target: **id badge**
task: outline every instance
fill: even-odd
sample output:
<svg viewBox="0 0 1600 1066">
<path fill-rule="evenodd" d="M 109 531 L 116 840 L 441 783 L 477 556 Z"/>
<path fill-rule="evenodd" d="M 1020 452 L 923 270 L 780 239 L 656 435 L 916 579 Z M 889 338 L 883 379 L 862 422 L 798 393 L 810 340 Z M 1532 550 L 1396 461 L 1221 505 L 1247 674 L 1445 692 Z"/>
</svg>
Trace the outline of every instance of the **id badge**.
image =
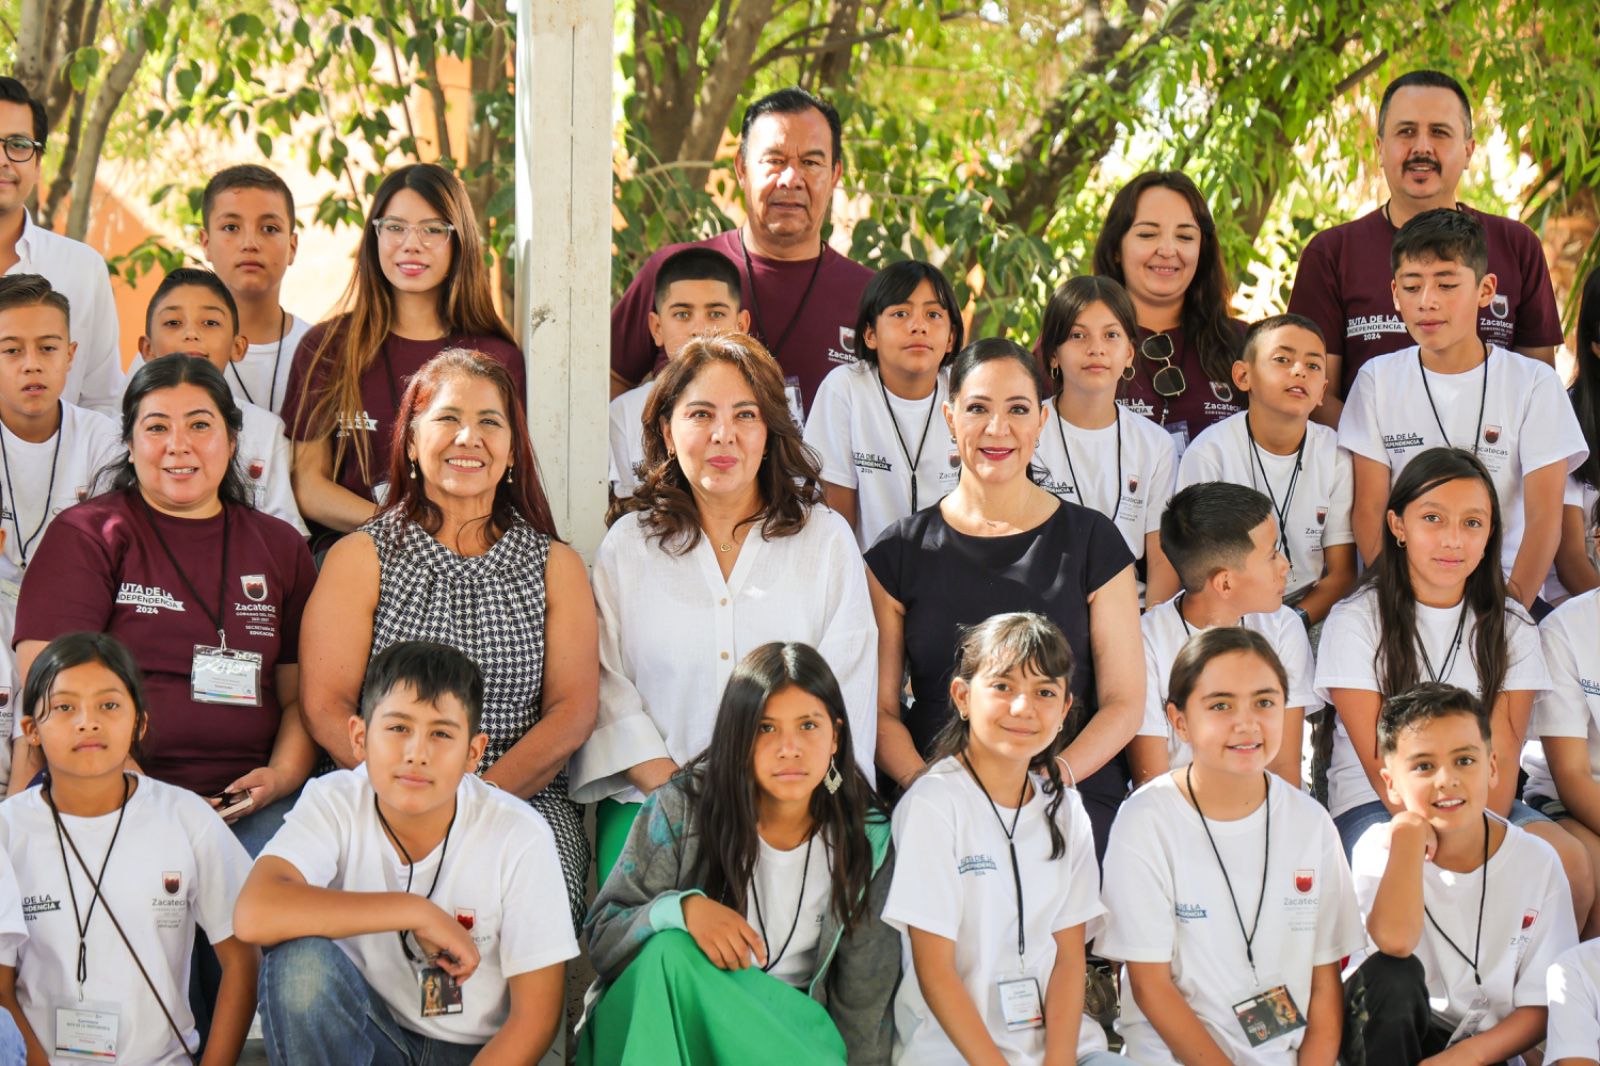
<svg viewBox="0 0 1600 1066">
<path fill-rule="evenodd" d="M 1167 423 L 1164 427 L 1172 437 L 1177 453 L 1180 457 L 1187 447 L 1190 439 L 1190 435 L 1187 420 L 1180 420 Z"/>
<path fill-rule="evenodd" d="M 425 1018 L 462 1013 L 464 1009 L 461 986 L 453 976 L 436 965 L 422 967 L 418 975 L 421 994 L 420 1015 Z"/>
<path fill-rule="evenodd" d="M 1008 1032 L 1013 1032 L 1043 1027 L 1042 999 L 1040 987 L 1037 978 L 1030 976 L 1019 976 L 998 981 L 998 988 L 1002 1015 Z"/>
<path fill-rule="evenodd" d="M 1455 1028 L 1448 1040 L 1448 1045 L 1454 1045 L 1476 1034 L 1489 1014 L 1491 1008 L 1487 997 L 1480 993 L 1470 1003 L 1460 1022 Z"/>
<path fill-rule="evenodd" d="M 1307 1021 L 1286 985 L 1279 983 L 1245 995 L 1235 1001 L 1232 1008 L 1241 1030 L 1252 1048 L 1286 1036 L 1306 1027 Z"/>
<path fill-rule="evenodd" d="M 263 659 L 260 653 L 196 644 L 192 661 L 191 678 L 191 697 L 195 702 L 237 706 L 260 706 L 260 676 Z"/>
<path fill-rule="evenodd" d="M 55 1023 L 54 1056 L 70 1060 L 114 1064 L 117 1060 L 117 1043 L 119 1024 L 119 1016 L 116 1004 L 92 1002 L 80 1002 L 71 1007 L 63 1006 L 55 1008 Z"/>
<path fill-rule="evenodd" d="M 804 425 L 804 408 L 802 390 L 797 376 L 790 376 L 785 379 L 785 394 L 791 415 L 797 427 Z"/>
</svg>

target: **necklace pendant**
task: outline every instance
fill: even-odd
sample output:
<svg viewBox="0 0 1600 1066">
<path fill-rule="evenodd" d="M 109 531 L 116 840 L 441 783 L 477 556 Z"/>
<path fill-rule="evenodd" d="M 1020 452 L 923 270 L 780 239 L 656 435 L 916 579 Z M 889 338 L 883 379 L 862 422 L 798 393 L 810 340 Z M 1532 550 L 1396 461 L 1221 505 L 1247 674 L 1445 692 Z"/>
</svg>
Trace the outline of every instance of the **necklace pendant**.
<svg viewBox="0 0 1600 1066">
<path fill-rule="evenodd" d="M 723 553 L 727 553 L 732 551 L 734 546 L 732 543 L 724 542 L 719 545 L 719 550 Z"/>
</svg>

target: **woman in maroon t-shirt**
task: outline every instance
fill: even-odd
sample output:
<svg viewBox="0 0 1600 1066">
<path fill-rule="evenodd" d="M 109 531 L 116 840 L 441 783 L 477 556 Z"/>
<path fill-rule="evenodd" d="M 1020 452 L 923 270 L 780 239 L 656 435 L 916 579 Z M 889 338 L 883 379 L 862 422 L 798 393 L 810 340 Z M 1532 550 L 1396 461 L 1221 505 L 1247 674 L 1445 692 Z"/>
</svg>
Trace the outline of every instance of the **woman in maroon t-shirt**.
<svg viewBox="0 0 1600 1066">
<path fill-rule="evenodd" d="M 300 618 L 315 577 L 309 550 L 295 528 L 253 508 L 251 491 L 234 458 L 242 416 L 221 373 L 205 359 L 172 356 L 146 364 L 132 378 L 123 397 L 123 438 L 130 452 L 101 477 L 108 490 L 64 511 L 52 522 L 23 578 L 14 633 L 20 677 L 49 640 L 71 631 L 109 632 L 131 650 L 145 675 L 149 724 L 136 751 L 142 769 L 151 777 L 191 789 L 220 806 L 221 793 L 247 793 L 251 804 L 227 817 L 252 855 L 269 839 L 314 764 L 315 749 L 298 713 Z M 20 739 L 14 753 L 11 792 L 26 788 L 41 765 L 32 748 Z"/>
<path fill-rule="evenodd" d="M 1095 273 L 1115 278 L 1128 291 L 1137 311 L 1139 353 L 1119 400 L 1131 410 L 1153 419 L 1174 435 L 1180 453 L 1202 430 L 1244 409 L 1245 399 L 1232 388 L 1231 366 L 1242 344 L 1244 326 L 1230 315 L 1231 292 L 1209 207 L 1193 182 L 1179 171 L 1151 171 L 1136 176 L 1115 195 L 1094 252 Z"/>
<path fill-rule="evenodd" d="M 468 195 L 459 178 L 435 164 L 414 164 L 392 172 L 377 189 L 339 315 L 313 328 L 300 343 L 288 377 L 283 415 L 294 445 L 294 487 L 298 506 L 314 533 L 350 532 L 372 518 L 387 497 L 388 446 L 406 382 L 427 361 L 445 348 L 464 347 L 485 353 L 508 368 L 520 394 L 526 388 L 523 357 L 494 308 L 491 283 Z"/>
</svg>

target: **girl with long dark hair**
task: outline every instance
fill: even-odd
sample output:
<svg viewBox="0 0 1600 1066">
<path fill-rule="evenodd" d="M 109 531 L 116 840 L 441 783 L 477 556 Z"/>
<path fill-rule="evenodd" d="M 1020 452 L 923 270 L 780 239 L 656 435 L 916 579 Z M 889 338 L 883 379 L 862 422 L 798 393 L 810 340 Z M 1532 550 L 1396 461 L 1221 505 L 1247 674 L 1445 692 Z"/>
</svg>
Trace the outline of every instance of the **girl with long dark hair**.
<svg viewBox="0 0 1600 1066">
<path fill-rule="evenodd" d="M 883 917 L 903 933 L 904 978 L 896 998 L 897 1062 L 922 1065 L 1001 1061 L 1027 1066 L 1110 1057 L 1098 1022 L 1084 1014 L 1086 924 L 1102 915 L 1092 827 L 1078 793 L 1064 782 L 1060 757 L 1066 746 L 1074 655 L 1060 628 L 1042 615 L 1019 612 L 993 616 L 962 632 L 950 694 L 957 714 L 937 737 L 927 770 L 912 784 L 896 808 L 893 823 L 899 865 Z"/>
<path fill-rule="evenodd" d="M 890 1004 L 898 976 L 898 937 L 880 918 L 894 867 L 889 825 L 856 761 L 843 696 L 826 660 L 807 644 L 774 642 L 757 647 L 737 665 L 725 689 L 708 748 L 645 800 L 618 861 L 590 910 L 584 934 L 604 991 L 583 1029 L 577 1061 L 583 1064 L 745 1062 L 888 1063 L 892 1032 Z"/>
</svg>

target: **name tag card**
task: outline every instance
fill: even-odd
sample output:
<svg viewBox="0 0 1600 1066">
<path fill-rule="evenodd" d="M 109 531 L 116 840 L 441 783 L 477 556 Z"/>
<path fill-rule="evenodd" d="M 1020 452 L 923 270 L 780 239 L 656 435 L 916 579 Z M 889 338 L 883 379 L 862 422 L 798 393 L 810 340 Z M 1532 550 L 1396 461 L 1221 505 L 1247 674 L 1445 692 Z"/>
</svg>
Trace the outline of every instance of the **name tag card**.
<svg viewBox="0 0 1600 1066">
<path fill-rule="evenodd" d="M 1257 1047 L 1306 1027 L 1306 1019 L 1285 984 L 1277 984 L 1235 999 L 1233 1007 L 1237 1022 L 1251 1047 Z"/>
<path fill-rule="evenodd" d="M 1029 975 L 998 981 L 998 986 L 1002 1015 L 1008 1031 L 1019 1031 L 1043 1027 L 1042 997 L 1038 979 Z"/>
<path fill-rule="evenodd" d="M 66 1059 L 102 1063 L 115 1063 L 117 1059 L 117 1040 L 119 1024 L 119 1015 L 115 1004 L 83 1002 L 71 1007 L 59 1007 L 55 1009 L 55 1025 L 54 1056 Z"/>
<path fill-rule="evenodd" d="M 191 697 L 195 702 L 237 706 L 261 706 L 260 677 L 263 658 L 260 653 L 196 644 L 192 661 L 191 680 Z"/>
<path fill-rule="evenodd" d="M 422 968 L 418 974 L 421 993 L 421 1016 L 425 1018 L 445 1015 L 460 1014 L 464 1010 L 461 986 L 453 976 L 438 966 L 430 965 Z"/>
</svg>

